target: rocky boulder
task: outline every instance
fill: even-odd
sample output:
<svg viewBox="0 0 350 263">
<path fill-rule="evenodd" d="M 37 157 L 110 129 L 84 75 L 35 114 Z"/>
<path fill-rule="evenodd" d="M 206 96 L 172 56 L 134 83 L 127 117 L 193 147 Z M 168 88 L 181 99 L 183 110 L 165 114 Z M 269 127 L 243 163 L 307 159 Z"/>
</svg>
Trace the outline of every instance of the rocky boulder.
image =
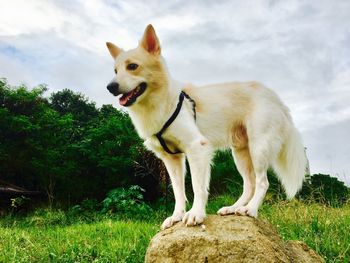
<svg viewBox="0 0 350 263">
<path fill-rule="evenodd" d="M 249 217 L 232 215 L 228 216 L 221 216 L 211 215 L 206 218 L 203 225 L 194 227 L 185 227 L 182 223 L 178 223 L 174 226 L 168 229 L 159 232 L 151 241 L 146 254 L 145 263 L 194 263 L 198 262 L 202 263 L 218 262 L 222 263 L 231 262 L 300 262 L 324 262 L 324 260 L 305 244 L 298 241 L 283 241 L 278 235 L 273 226 L 263 221 Z"/>
</svg>

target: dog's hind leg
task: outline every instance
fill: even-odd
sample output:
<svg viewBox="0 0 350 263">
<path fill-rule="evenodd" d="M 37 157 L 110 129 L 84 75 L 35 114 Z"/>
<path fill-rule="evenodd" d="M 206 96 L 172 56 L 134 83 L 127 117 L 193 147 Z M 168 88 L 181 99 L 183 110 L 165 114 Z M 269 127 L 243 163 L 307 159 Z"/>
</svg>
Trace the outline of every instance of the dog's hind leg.
<svg viewBox="0 0 350 263">
<path fill-rule="evenodd" d="M 274 151 L 273 150 L 273 139 L 269 140 L 269 137 L 260 136 L 260 138 L 256 139 L 250 141 L 249 145 L 250 153 L 255 174 L 255 191 L 253 196 L 247 205 L 242 206 L 235 210 L 236 214 L 244 215 L 248 215 L 252 217 L 257 217 L 259 207 L 262 203 L 267 191 L 269 184 L 267 176 L 267 171 L 269 164 L 269 159 Z"/>
<path fill-rule="evenodd" d="M 168 172 L 172 185 L 174 193 L 175 199 L 175 206 L 173 214 L 164 221 L 160 229 L 165 229 L 171 227 L 175 223 L 181 221 L 184 215 L 186 207 L 185 183 L 184 180 L 186 167 L 185 164 L 185 154 L 170 155 L 168 154 L 164 154 L 160 156 L 164 163 Z"/>
<path fill-rule="evenodd" d="M 238 208 L 246 205 L 250 200 L 254 194 L 255 186 L 255 176 L 253 167 L 248 147 L 245 147 L 241 149 L 233 148 L 232 151 L 236 166 L 243 179 L 243 192 L 239 199 L 231 206 L 222 207 L 217 213 L 221 215 L 234 214 Z"/>
</svg>

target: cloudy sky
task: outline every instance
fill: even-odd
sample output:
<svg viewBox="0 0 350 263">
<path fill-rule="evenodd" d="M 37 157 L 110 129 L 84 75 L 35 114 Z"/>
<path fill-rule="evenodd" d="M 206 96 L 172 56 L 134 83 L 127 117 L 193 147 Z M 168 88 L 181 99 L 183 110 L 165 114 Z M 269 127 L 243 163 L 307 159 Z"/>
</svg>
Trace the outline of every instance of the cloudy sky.
<svg viewBox="0 0 350 263">
<path fill-rule="evenodd" d="M 99 105 L 110 103 L 116 106 L 117 102 L 106 90 L 105 85 L 113 76 L 113 63 L 105 46 L 105 41 L 111 41 L 126 49 L 135 47 L 147 24 L 153 23 L 161 42 L 163 55 L 173 76 L 178 80 L 200 84 L 238 80 L 257 80 L 275 90 L 290 108 L 296 124 L 303 136 L 308 153 L 312 173 L 329 173 L 337 176 L 350 185 L 350 57 L 350 1 L 341 0 L 297 1 L 224 1 L 220 0 L 212 1 L 166 1 L 160 0 L 134 1 L 90 0 L 86 1 L 14 0 L 0 0 L 0 77 L 6 77 L 11 85 L 23 83 L 33 87 L 41 83 L 47 84 L 50 92 L 68 88 L 83 93 Z"/>
</svg>

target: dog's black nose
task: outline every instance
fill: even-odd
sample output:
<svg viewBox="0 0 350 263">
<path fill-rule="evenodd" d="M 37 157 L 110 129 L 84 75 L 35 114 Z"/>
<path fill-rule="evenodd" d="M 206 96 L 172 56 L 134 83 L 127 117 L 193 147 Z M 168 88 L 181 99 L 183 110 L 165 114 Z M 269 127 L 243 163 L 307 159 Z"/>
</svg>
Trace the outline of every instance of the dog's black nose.
<svg viewBox="0 0 350 263">
<path fill-rule="evenodd" d="M 119 84 L 115 82 L 110 82 L 112 83 L 108 84 L 107 88 L 109 92 L 116 96 L 120 93 L 118 92 L 119 86 Z"/>
</svg>

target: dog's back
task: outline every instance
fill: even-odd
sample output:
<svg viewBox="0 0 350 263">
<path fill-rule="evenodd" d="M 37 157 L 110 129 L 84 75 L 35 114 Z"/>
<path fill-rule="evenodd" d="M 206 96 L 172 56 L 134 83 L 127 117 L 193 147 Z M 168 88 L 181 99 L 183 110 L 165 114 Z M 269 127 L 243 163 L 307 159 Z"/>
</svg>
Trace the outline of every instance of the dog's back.
<svg viewBox="0 0 350 263">
<path fill-rule="evenodd" d="M 254 123 L 263 126 L 274 126 L 278 125 L 284 127 L 290 117 L 288 108 L 284 105 L 278 97 L 272 90 L 268 89 L 261 84 L 256 82 L 233 82 L 229 83 L 216 84 L 198 87 L 192 86 L 188 86 L 184 89 L 196 102 L 196 106 L 198 118 L 197 124 L 202 132 L 213 144 L 215 148 L 224 148 L 231 147 L 234 139 L 229 131 L 233 131 L 236 127 L 241 129 L 243 127 L 248 128 Z"/>
</svg>

